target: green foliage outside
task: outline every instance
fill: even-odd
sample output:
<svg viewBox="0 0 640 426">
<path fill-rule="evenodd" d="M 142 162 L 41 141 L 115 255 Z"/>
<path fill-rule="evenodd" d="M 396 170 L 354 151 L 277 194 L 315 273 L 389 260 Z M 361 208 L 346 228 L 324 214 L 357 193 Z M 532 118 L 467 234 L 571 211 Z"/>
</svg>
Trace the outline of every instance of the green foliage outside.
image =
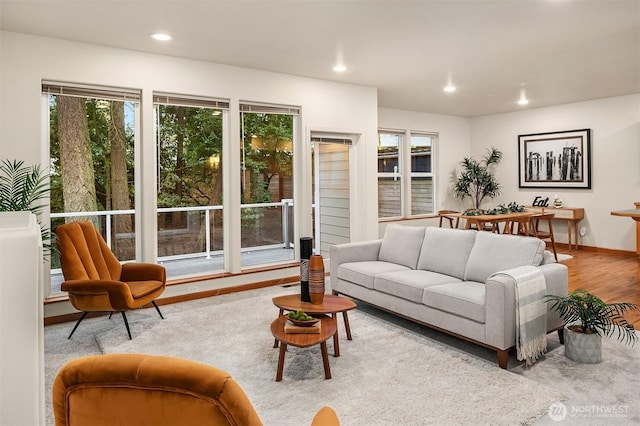
<svg viewBox="0 0 640 426">
<path fill-rule="evenodd" d="M 216 192 L 215 181 L 218 177 L 219 167 L 215 169 L 209 159 L 216 155 L 222 164 L 222 116 L 219 111 L 206 108 L 199 108 L 168 105 L 157 105 L 159 128 L 158 152 L 160 167 L 158 202 L 158 207 L 173 207 L 217 205 L 222 201 L 222 187 Z"/>
<path fill-rule="evenodd" d="M 172 105 L 158 105 L 159 139 L 158 154 L 159 168 L 158 207 L 169 207 L 217 205 L 222 204 L 222 185 L 215 185 L 221 167 L 213 168 L 210 159 L 216 155 L 222 164 L 222 114 L 218 111 L 207 108 L 184 107 Z M 242 203 L 262 203 L 273 201 L 268 186 L 275 175 L 292 176 L 292 161 L 293 117 L 289 115 L 254 113 L 243 113 L 244 168 L 249 171 L 249 191 L 243 191 Z M 95 184 L 99 210 L 106 210 L 109 182 L 109 131 L 110 121 L 108 101 L 95 99 L 85 99 L 86 111 L 96 180 Z M 50 104 L 51 212 L 64 212 L 64 205 L 59 154 L 57 111 L 55 97 L 51 96 Z M 125 128 L 127 147 L 127 165 L 131 205 L 134 205 L 134 124 L 128 122 Z M 133 104 L 125 104 L 132 111 Z"/>
<path fill-rule="evenodd" d="M 242 118 L 242 129 L 244 149 L 245 169 L 251 171 L 251 183 L 249 192 L 243 187 L 243 203 L 259 203 L 277 201 L 272 199 L 269 190 L 269 186 L 273 177 L 277 175 L 286 176 L 292 176 L 292 166 L 293 116 L 281 114 L 243 113 Z"/>
<path fill-rule="evenodd" d="M 111 121 L 109 105 L 110 101 L 87 98 L 85 103 L 88 126 L 86 130 L 89 134 L 93 162 L 92 166 L 95 172 L 95 182 L 98 210 L 108 210 L 108 189 L 111 185 L 109 154 L 110 153 L 109 128 Z M 56 97 L 51 95 L 49 104 L 50 114 L 50 162 L 51 212 L 55 213 L 64 212 L 64 200 L 62 178 L 63 171 L 60 162 L 60 146 L 58 138 L 58 119 Z M 135 163 L 134 152 L 134 129 L 132 121 L 125 124 L 127 178 L 129 190 L 130 205 L 134 206 L 134 167 Z M 125 103 L 125 110 L 133 111 L 133 103 Z"/>
</svg>

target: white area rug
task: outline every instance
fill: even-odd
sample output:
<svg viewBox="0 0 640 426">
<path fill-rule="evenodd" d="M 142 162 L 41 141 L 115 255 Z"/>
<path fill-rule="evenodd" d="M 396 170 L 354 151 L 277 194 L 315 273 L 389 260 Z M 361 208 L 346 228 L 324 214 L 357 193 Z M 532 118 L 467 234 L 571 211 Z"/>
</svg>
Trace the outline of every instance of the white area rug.
<svg viewBox="0 0 640 426">
<path fill-rule="evenodd" d="M 133 353 L 140 352 L 181 357 L 208 363 L 229 372 L 246 392 L 266 425 L 290 425 L 309 424 L 314 413 L 323 405 L 334 407 L 344 425 L 496 424 L 507 425 L 529 423 L 546 413 L 549 405 L 563 398 L 561 392 L 501 369 L 496 365 L 441 345 L 425 337 L 358 311 L 349 313 L 354 340 L 348 342 L 341 327 L 341 357 L 330 356 L 332 379 L 324 380 L 320 351 L 318 346 L 306 349 L 290 348 L 286 354 L 283 382 L 274 382 L 279 350 L 274 349 L 269 327 L 278 312 L 271 302 L 272 294 L 243 300 L 185 310 L 168 314 L 165 321 L 151 317 L 132 323 L 133 340 L 129 341 L 120 326 L 97 335 L 96 340 L 104 353 Z M 333 345 L 329 342 L 329 353 L 333 353 Z"/>
<path fill-rule="evenodd" d="M 640 343 L 631 348 L 608 340 L 603 341 L 603 363 L 596 365 L 577 364 L 567 359 L 555 333 L 549 336 L 549 353 L 531 368 L 523 368 L 511 357 L 508 372 L 496 367 L 494 353 L 366 306 L 350 314 L 354 341 L 347 341 L 341 324 L 341 357 L 332 357 L 332 343 L 328 343 L 333 379 L 324 380 L 319 348 L 291 348 L 287 353 L 283 382 L 274 382 L 278 355 L 268 328 L 277 313 L 270 300 L 274 296 L 296 292 L 298 288 L 273 287 L 161 307 L 167 320 L 160 320 L 153 308 L 129 313 L 133 339 L 129 342 L 120 316 L 87 319 L 82 323 L 71 341 L 66 338 L 74 324 L 68 323 L 45 327 L 45 364 L 48 425 L 53 425 L 50 397 L 53 379 L 62 365 L 73 358 L 102 353 L 100 346 L 107 352 L 141 352 L 183 357 L 212 364 L 231 373 L 250 397 L 265 425 L 309 424 L 314 413 L 323 405 L 330 405 L 337 410 L 344 426 L 491 424 L 579 425 L 590 424 L 640 424 L 640 372 Z M 567 413 L 560 423 L 547 416 L 548 406 L 563 401 Z M 253 326 L 238 326 L 240 317 Z"/>
<path fill-rule="evenodd" d="M 512 372 L 542 383 L 546 383 L 570 397 L 558 407 L 565 410 L 556 412 L 556 417 L 544 416 L 535 423 L 545 425 L 579 426 L 588 425 L 640 425 L 640 398 L 637 393 L 640 388 L 640 374 L 637 367 L 640 363 L 640 342 L 631 347 L 609 339 L 603 339 L 603 361 L 599 364 L 579 364 L 565 357 L 564 346 L 559 345 L 556 333 L 549 335 L 549 345 L 556 348 L 545 354 L 542 360 L 529 368 L 515 367 Z"/>
</svg>

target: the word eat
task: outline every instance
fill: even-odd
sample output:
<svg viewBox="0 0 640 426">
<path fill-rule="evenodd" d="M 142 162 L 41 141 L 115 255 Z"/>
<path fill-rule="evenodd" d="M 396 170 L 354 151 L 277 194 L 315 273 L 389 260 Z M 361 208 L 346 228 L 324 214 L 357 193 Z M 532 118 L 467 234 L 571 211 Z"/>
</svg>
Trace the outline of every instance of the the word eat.
<svg viewBox="0 0 640 426">
<path fill-rule="evenodd" d="M 532 204 L 532 206 L 537 207 L 548 207 L 549 203 L 549 197 L 544 198 L 544 199 L 540 196 L 536 196 Z"/>
</svg>

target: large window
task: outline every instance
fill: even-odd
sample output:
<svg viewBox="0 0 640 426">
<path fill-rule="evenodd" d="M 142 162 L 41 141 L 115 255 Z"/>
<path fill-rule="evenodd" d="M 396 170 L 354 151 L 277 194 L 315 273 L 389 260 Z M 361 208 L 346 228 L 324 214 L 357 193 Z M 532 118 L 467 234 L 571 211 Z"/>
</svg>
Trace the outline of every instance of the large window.
<svg viewBox="0 0 640 426">
<path fill-rule="evenodd" d="M 85 220 L 93 222 L 120 261 L 156 261 L 165 265 L 169 279 L 205 275 L 222 271 L 288 262 L 295 259 L 294 241 L 293 158 L 299 108 L 239 101 L 239 129 L 230 130 L 229 99 L 153 92 L 153 134 L 145 135 L 144 146 L 140 140 L 142 115 L 140 111 L 141 91 L 125 89 L 50 82 L 42 82 L 43 110 L 49 122 L 49 137 L 51 188 L 51 229 L 68 221 Z M 54 253 L 51 263 L 51 293 L 58 293 L 63 280 L 59 262 Z M 229 229 L 223 215 L 223 201 L 234 209 L 240 203 L 238 212 L 226 212 L 241 217 L 238 229 Z M 224 190 L 235 185 L 241 188 L 240 198 Z M 147 229 L 146 225 L 155 213 L 157 229 Z M 149 243 L 157 240 L 157 257 Z M 240 141 L 231 141 L 229 136 L 238 134 Z M 155 149 L 146 145 L 147 141 L 155 143 Z M 229 155 L 229 146 L 234 146 L 233 155 Z M 148 194 L 157 193 L 155 201 Z"/>
<path fill-rule="evenodd" d="M 294 121 L 298 112 L 297 108 L 241 103 L 240 108 L 241 142 L 240 175 L 241 183 L 241 231 L 242 267 L 292 260 L 296 257 L 292 246 L 293 232 L 293 189 Z"/>
<path fill-rule="evenodd" d="M 139 119 L 139 92 L 99 87 L 64 85 L 45 81 L 41 87 L 48 102 L 51 202 L 51 229 L 66 222 L 81 220 L 90 221 L 94 223 L 118 258 L 123 261 L 136 259 L 134 162 L 135 144 Z M 59 292 L 59 260 L 54 252 L 51 259 L 52 275 L 52 293 Z"/>
<path fill-rule="evenodd" d="M 404 137 L 402 133 L 380 131 L 378 138 L 378 209 L 380 218 L 401 217 L 402 213 L 401 178 L 401 149 Z"/>
<path fill-rule="evenodd" d="M 154 93 L 154 102 L 156 122 L 157 163 L 158 177 L 157 199 L 158 215 L 158 260 L 165 265 L 169 277 L 206 273 L 224 269 L 223 244 L 223 211 L 222 207 L 223 187 L 222 171 L 223 145 L 223 114 L 228 108 L 228 101 Z"/>
<path fill-rule="evenodd" d="M 399 218 L 425 215 L 434 213 L 434 174 L 432 158 L 433 148 L 437 139 L 437 134 L 422 132 L 389 131 L 380 130 L 378 138 L 378 200 L 379 218 Z"/>
<path fill-rule="evenodd" d="M 410 189 L 411 205 L 410 215 L 414 216 L 434 213 L 434 192 L 432 162 L 432 149 L 435 135 L 422 133 L 411 133 L 410 137 L 411 191 Z"/>
</svg>

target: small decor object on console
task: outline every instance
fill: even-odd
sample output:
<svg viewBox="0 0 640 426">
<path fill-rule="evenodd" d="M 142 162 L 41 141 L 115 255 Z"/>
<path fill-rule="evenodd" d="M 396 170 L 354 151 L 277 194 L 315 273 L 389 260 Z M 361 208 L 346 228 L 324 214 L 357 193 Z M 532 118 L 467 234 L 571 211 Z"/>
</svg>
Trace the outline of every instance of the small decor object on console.
<svg viewBox="0 0 640 426">
<path fill-rule="evenodd" d="M 555 208 L 559 208 L 563 207 L 563 200 L 556 194 L 553 199 L 553 205 Z"/>
<path fill-rule="evenodd" d="M 314 255 L 311 256 L 309 263 L 309 291 L 312 304 L 322 304 L 323 302 L 325 290 L 325 276 L 323 259 L 321 255 Z"/>
<path fill-rule="evenodd" d="M 537 207 L 548 207 L 549 203 L 549 197 L 544 198 L 544 199 L 540 196 L 536 196 L 533 201 L 532 204 L 532 206 Z"/>
</svg>

